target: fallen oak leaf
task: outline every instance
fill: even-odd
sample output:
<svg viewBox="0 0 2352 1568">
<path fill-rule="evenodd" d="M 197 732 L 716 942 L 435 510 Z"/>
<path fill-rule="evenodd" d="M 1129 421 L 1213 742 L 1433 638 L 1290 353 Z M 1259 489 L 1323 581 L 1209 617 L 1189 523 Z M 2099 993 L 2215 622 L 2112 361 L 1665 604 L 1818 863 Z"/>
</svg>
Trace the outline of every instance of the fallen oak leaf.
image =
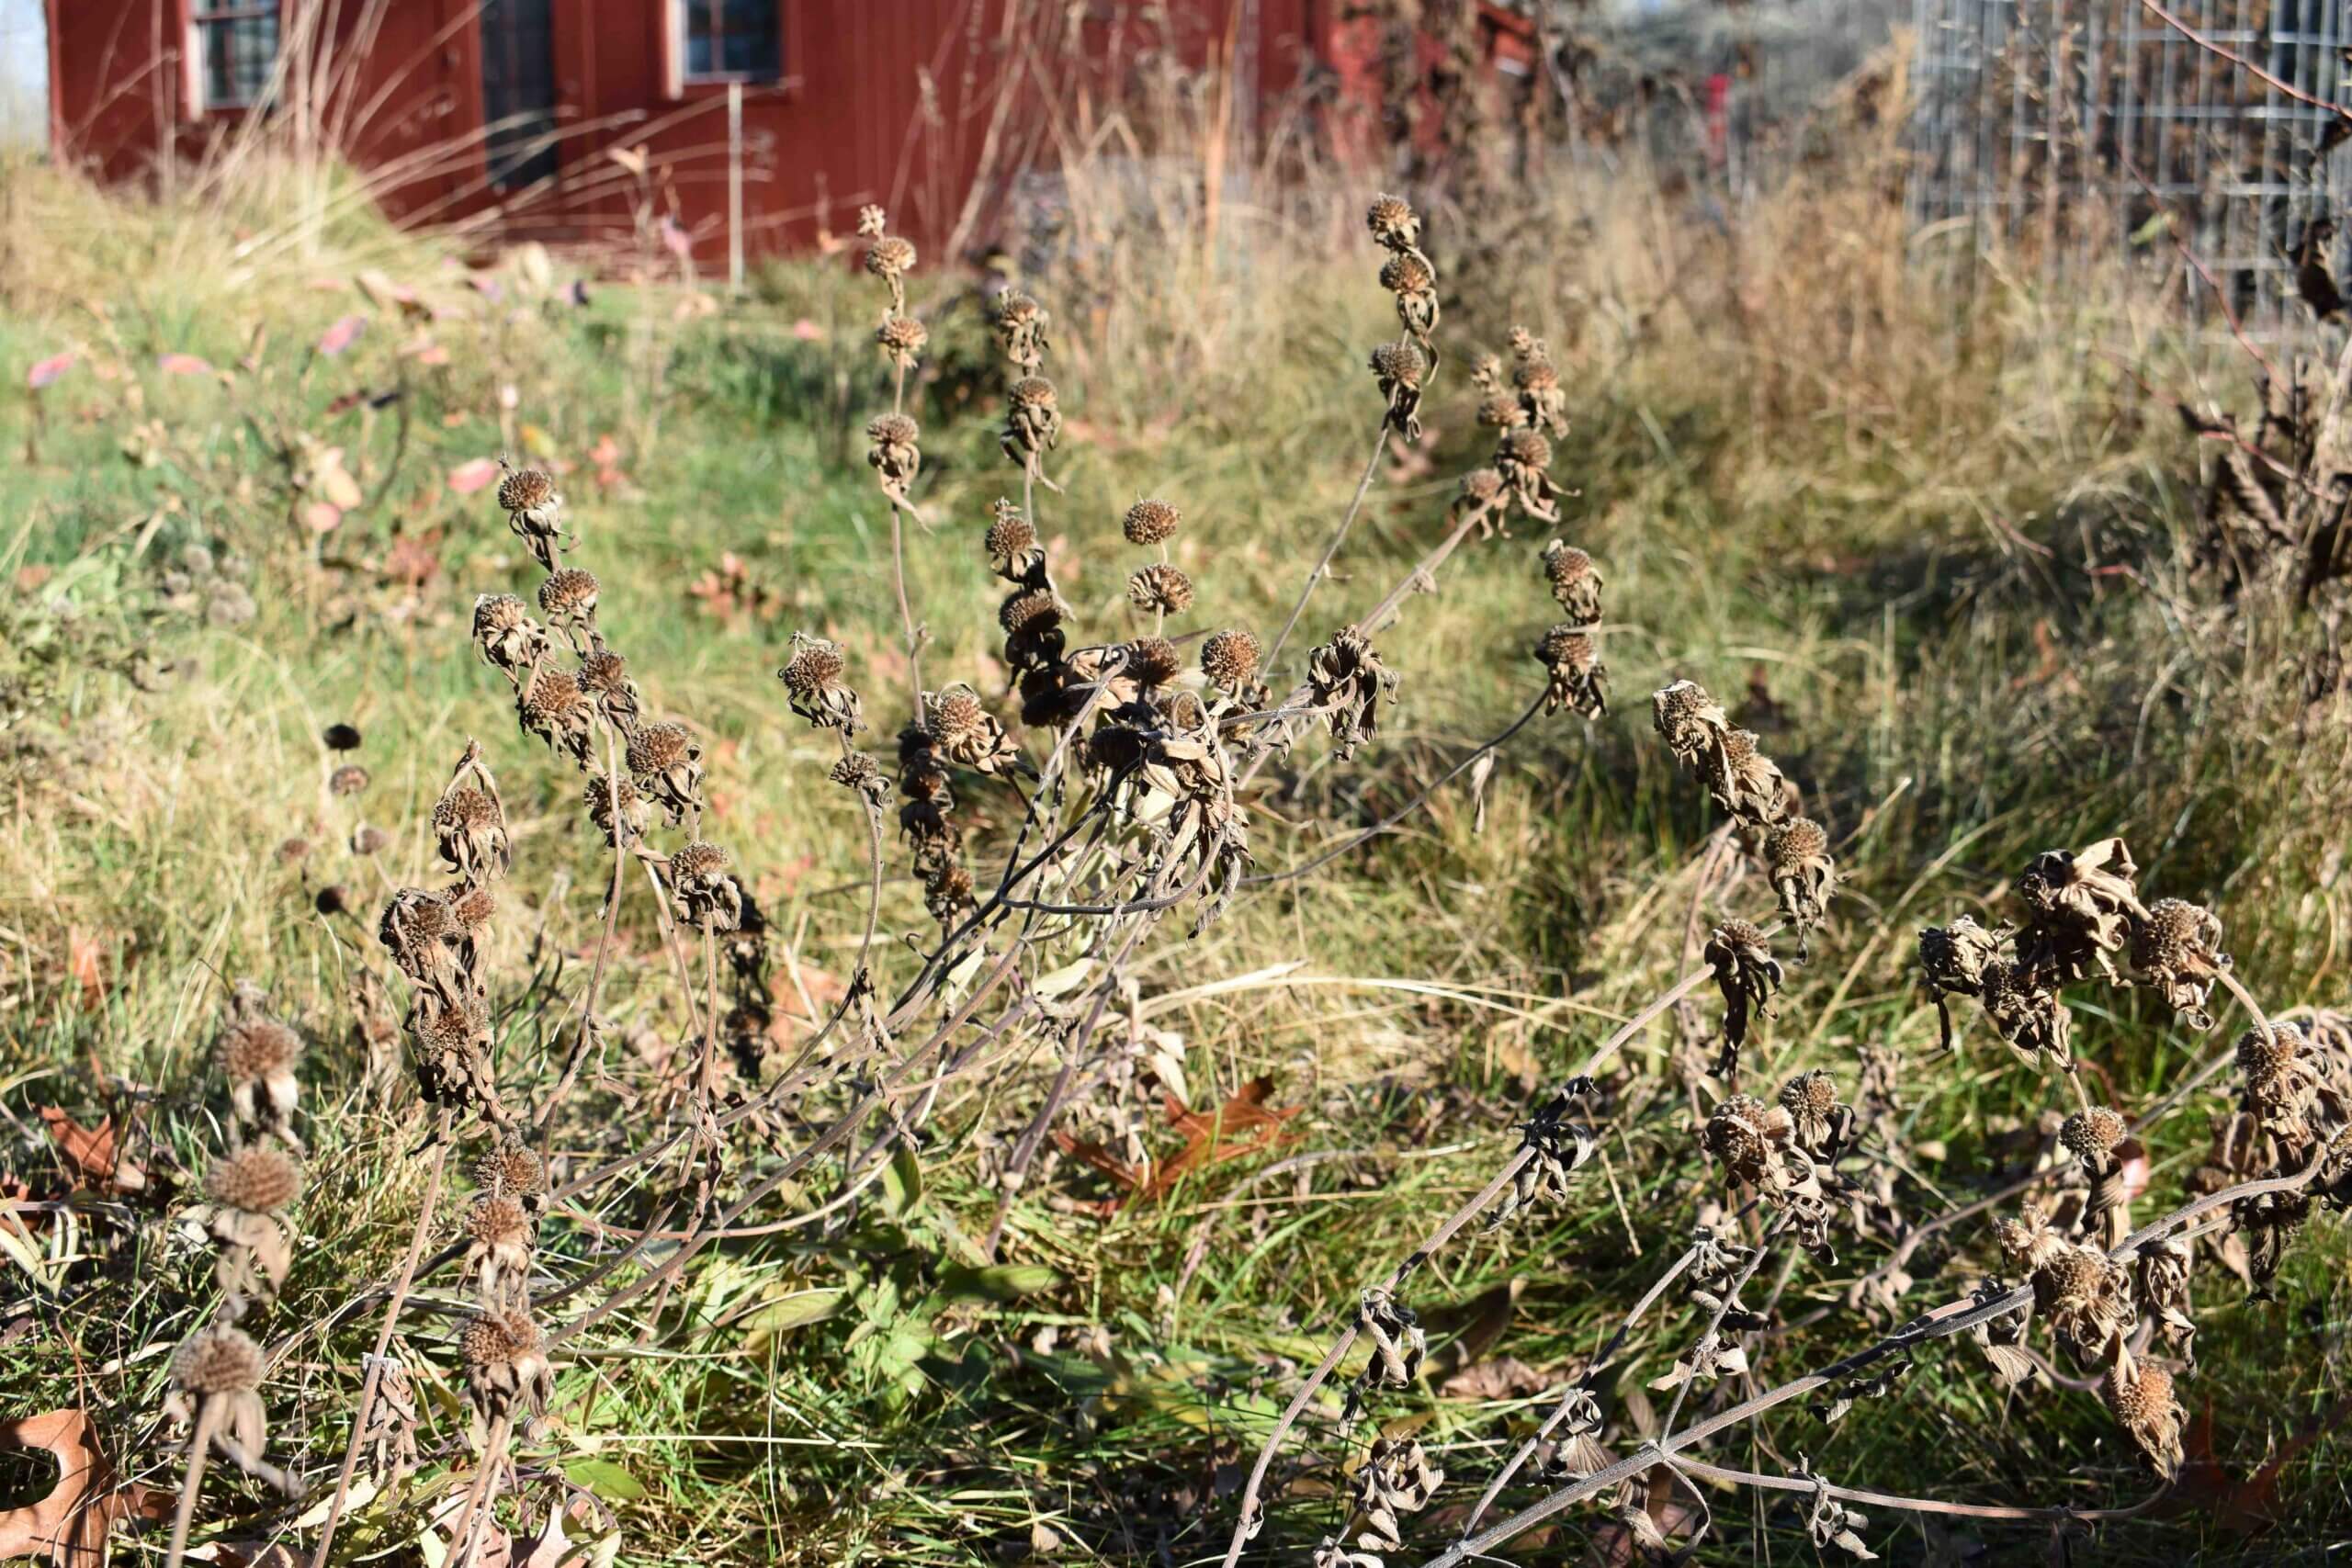
<svg viewBox="0 0 2352 1568">
<path fill-rule="evenodd" d="M 0 1425 L 0 1447 L 47 1450 L 61 1470 L 57 1486 L 39 1502 L 0 1513 L 0 1559 L 41 1555 L 61 1568 L 94 1568 L 105 1557 L 107 1537 L 114 1522 L 126 1517 L 156 1521 L 169 1516 L 174 1499 L 168 1495 L 140 1483 L 121 1484 L 117 1471 L 99 1447 L 96 1424 L 85 1410 L 67 1408 Z"/>
<path fill-rule="evenodd" d="M 120 1157 L 119 1137 L 110 1116 L 102 1119 L 95 1128 L 84 1128 L 58 1106 L 40 1106 L 37 1111 L 63 1156 L 76 1186 L 102 1191 L 135 1192 L 144 1190 L 147 1182 L 142 1169 Z"/>
</svg>

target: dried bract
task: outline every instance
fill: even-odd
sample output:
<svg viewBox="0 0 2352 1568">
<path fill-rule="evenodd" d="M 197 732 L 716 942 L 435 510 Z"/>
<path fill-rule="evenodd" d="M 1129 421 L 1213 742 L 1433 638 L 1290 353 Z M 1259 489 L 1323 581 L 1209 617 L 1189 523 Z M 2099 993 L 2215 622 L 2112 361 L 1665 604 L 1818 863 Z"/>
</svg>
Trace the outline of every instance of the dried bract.
<svg viewBox="0 0 2352 1568">
<path fill-rule="evenodd" d="M 2143 983 L 2158 991 L 2171 1009 L 2194 1029 L 2210 1030 L 2214 1022 L 2206 1006 L 2221 970 L 2229 965 L 2229 957 L 2221 952 L 2222 930 L 2220 920 L 2207 909 L 2177 898 L 2161 898 L 2148 905 L 2145 919 L 2134 924 L 2131 937 L 2131 964 Z"/>
<path fill-rule="evenodd" d="M 1736 1075 L 1738 1053 L 1747 1040 L 1751 1015 L 1771 1017 L 1770 1000 L 1785 982 L 1784 967 L 1772 955 L 1766 934 L 1752 922 L 1733 918 L 1715 927 L 1702 952 L 1725 1003 L 1722 1022 L 1723 1051 L 1713 1071 L 1727 1080 Z"/>
<path fill-rule="evenodd" d="M 1376 738 L 1380 705 L 1394 701 L 1399 678 L 1383 663 L 1366 635 L 1351 625 L 1340 630 L 1329 642 L 1312 650 L 1306 676 L 1313 705 L 1325 711 L 1326 722 L 1333 738 L 1335 754 L 1343 761 L 1352 756 L 1361 742 Z"/>
<path fill-rule="evenodd" d="M 845 668 L 845 655 L 840 645 L 808 633 L 797 631 L 792 635 L 790 657 L 776 673 L 786 688 L 791 710 L 817 728 L 838 729 L 847 736 L 863 728 L 862 706 L 857 694 L 842 682 Z"/>
<path fill-rule="evenodd" d="M 1605 581 L 1589 553 L 1555 538 L 1544 547 L 1540 559 L 1553 596 L 1571 621 L 1580 626 L 1593 626 L 1602 619 L 1601 594 Z"/>
<path fill-rule="evenodd" d="M 1607 714 L 1606 671 L 1591 637 L 1566 622 L 1551 627 L 1534 646 L 1534 657 L 1548 671 L 1544 705 L 1546 713 L 1555 713 L 1565 707 L 1587 718 L 1600 718 Z"/>
</svg>

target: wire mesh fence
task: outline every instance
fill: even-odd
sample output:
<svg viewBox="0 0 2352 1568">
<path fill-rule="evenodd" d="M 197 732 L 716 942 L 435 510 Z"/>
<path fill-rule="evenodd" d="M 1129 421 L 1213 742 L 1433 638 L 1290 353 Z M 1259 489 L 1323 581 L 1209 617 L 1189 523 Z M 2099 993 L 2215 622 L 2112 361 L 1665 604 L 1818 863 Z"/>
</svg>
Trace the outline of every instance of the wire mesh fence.
<svg viewBox="0 0 2352 1568">
<path fill-rule="evenodd" d="M 2118 255 L 2149 269 L 2200 315 L 2223 306 L 2246 330 L 2276 334 L 2306 327 L 2312 314 L 2297 302 L 2298 255 L 2307 237 L 2325 254 L 2340 243 L 2333 230 L 2352 185 L 2352 162 L 2321 143 L 2332 104 L 2351 85 L 2346 0 L 2168 0 L 2162 13 L 2145 0 L 1914 0 L 1912 160 L 1907 199 L 1918 222 L 1955 221 L 2057 267 Z M 2265 83 L 2252 65 L 2312 101 Z"/>
</svg>

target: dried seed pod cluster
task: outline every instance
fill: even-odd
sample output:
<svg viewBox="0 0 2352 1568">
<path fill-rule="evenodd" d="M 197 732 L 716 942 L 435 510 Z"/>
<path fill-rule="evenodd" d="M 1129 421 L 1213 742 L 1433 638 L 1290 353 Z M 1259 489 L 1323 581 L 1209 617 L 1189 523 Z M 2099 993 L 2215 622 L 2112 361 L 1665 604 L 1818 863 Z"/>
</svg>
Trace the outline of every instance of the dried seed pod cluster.
<svg viewBox="0 0 2352 1568">
<path fill-rule="evenodd" d="M 1824 918 L 1838 878 L 1825 828 L 1797 812 L 1797 797 L 1776 764 L 1760 751 L 1755 733 L 1733 727 L 1724 710 L 1696 681 L 1679 680 L 1653 694 L 1653 719 L 1657 733 L 1678 762 L 1702 780 L 1715 804 L 1759 851 L 1782 914 L 1798 931 L 1798 958 L 1806 957 L 1808 934 Z"/>
</svg>

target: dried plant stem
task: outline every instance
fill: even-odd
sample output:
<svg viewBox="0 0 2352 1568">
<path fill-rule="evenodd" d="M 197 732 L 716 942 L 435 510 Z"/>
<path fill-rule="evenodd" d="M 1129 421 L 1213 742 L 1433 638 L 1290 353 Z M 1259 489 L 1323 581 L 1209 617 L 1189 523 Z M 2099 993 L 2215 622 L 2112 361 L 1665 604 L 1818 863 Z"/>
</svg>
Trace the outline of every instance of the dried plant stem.
<svg viewBox="0 0 2352 1568">
<path fill-rule="evenodd" d="M 2073 1520 L 2089 1523 L 2126 1519 L 2141 1516 L 2170 1494 L 2170 1486 L 2162 1486 L 2136 1504 L 2116 1508 L 2084 1509 L 2063 1506 L 2041 1507 L 1962 1504 L 1893 1495 L 1817 1482 L 1804 1477 L 1766 1473 L 1724 1467 L 1678 1456 L 1670 1462 L 1677 1471 L 1691 1477 L 1733 1484 L 1808 1494 L 1824 1493 L 1831 1498 L 1884 1508 L 1965 1518 L 2020 1522 Z"/>
<path fill-rule="evenodd" d="M 221 1403 L 217 1394 L 204 1396 L 196 1414 L 187 1458 L 187 1474 L 175 1513 L 164 1568 L 179 1568 L 184 1559 L 192 1520 L 200 1495 L 201 1483 L 215 1436 L 221 1419 Z"/>
<path fill-rule="evenodd" d="M 1319 583 L 1329 575 L 1330 564 L 1343 545 L 1360 513 L 1377 474 L 1379 463 L 1385 451 L 1391 429 L 1384 414 L 1352 499 L 1313 570 L 1308 576 L 1282 628 L 1264 657 L 1263 667 L 1272 669 Z"/>
<path fill-rule="evenodd" d="M 1624 1481 L 1713 1435 L 1851 1375 L 1882 1359 L 1922 1343 L 1949 1337 L 2012 1314 L 2032 1303 L 2033 1290 L 2030 1283 L 1989 1300 L 1964 1298 L 1933 1309 L 1868 1348 L 1828 1367 L 1800 1377 L 1647 1444 L 1634 1454 L 1564 1486 L 1498 1524 L 1458 1541 L 1427 1563 L 1427 1568 L 1456 1568 L 1580 1501 Z M 2312 1182 L 2324 1164 L 2328 1150 L 2323 1145 L 2301 1173 L 2239 1184 L 2202 1197 L 2132 1234 L 2107 1255 L 2120 1260 L 2206 1212 L 2266 1193 L 2297 1190 Z"/>
<path fill-rule="evenodd" d="M 311 1560 L 310 1568 L 324 1568 L 341 1513 L 347 1503 L 352 1481 L 399 1317 L 415 1274 L 441 1189 L 448 1151 L 452 1112 L 444 1109 L 436 1126 L 419 1215 L 402 1265 L 393 1282 L 375 1348 L 368 1362 L 351 1436 L 322 1528 L 320 1541 Z"/>
<path fill-rule="evenodd" d="M 1361 1330 L 1358 1322 L 1351 1322 L 1286 1407 L 1260 1450 L 1240 1498 L 1240 1515 L 1223 1561 L 1224 1568 L 1234 1568 L 1246 1548 L 1268 1470 L 1284 1437 L 1354 1343 Z M 1497 1201 L 1532 1156 L 1522 1145 L 1478 1194 L 1446 1218 L 1413 1253 L 1395 1267 L 1374 1291 L 1391 1293 L 1461 1229 Z M 1712 965 L 1693 970 L 1631 1018 L 1589 1055 L 1572 1077 L 1589 1076 L 1655 1019 L 1713 976 Z"/>
<path fill-rule="evenodd" d="M 482 1457 L 450 1539 L 458 1545 L 449 1568 L 467 1568 L 475 1559 L 480 1544 L 479 1539 L 492 1511 L 485 1497 L 502 1466 L 512 1424 L 511 1413 L 497 1416 L 485 1436 Z"/>
<path fill-rule="evenodd" d="M 557 1082 L 543 1105 L 537 1128 L 543 1158 L 551 1142 L 553 1119 L 576 1081 L 595 1031 L 595 1003 L 616 940 L 621 891 L 626 879 L 628 840 L 621 830 L 616 747 L 612 728 L 605 727 L 605 776 L 610 818 L 615 825 L 614 866 L 607 895 L 605 927 L 592 961 L 590 975 L 582 997 L 579 1033 Z"/>
<path fill-rule="evenodd" d="M 913 616 L 908 588 L 902 537 L 902 513 L 911 513 L 911 509 L 899 505 L 894 498 L 891 512 L 891 536 L 894 590 L 901 619 L 915 722 L 922 725 L 926 719 L 921 659 L 922 634 Z"/>
<path fill-rule="evenodd" d="M 1776 1241 L 1787 1228 L 1788 1217 L 1784 1211 L 1767 1229 L 1728 1290 L 1721 1293 L 1721 1299 L 1698 1344 L 1704 1345 L 1719 1333 L 1723 1322 L 1740 1292 L 1752 1279 Z M 1678 1386 L 1663 1426 L 1666 1430 L 1672 1431 L 1691 1387 L 1697 1382 L 1695 1371 Z"/>
</svg>

